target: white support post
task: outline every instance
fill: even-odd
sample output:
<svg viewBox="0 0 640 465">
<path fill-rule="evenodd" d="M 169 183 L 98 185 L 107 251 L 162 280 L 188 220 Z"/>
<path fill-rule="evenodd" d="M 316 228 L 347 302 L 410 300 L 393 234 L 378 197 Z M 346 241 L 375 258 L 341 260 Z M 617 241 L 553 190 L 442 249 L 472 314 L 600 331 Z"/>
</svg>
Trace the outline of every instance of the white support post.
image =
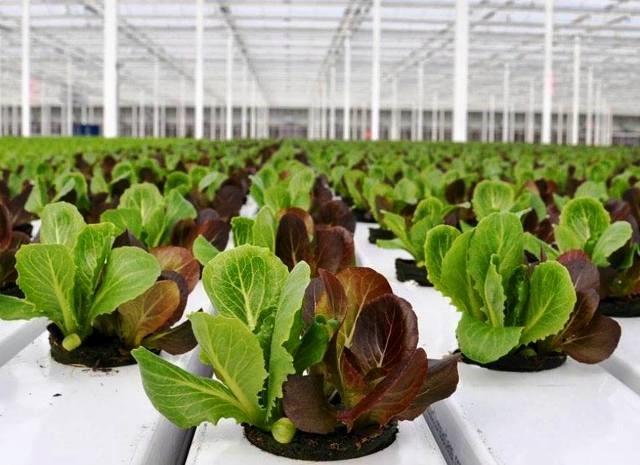
<svg viewBox="0 0 640 465">
<path fill-rule="evenodd" d="M 321 131 L 320 139 L 327 139 L 327 100 L 326 81 L 323 79 L 320 84 L 321 115 L 320 116 L 321 119 L 320 124 L 320 133 Z"/>
<path fill-rule="evenodd" d="M 351 136 L 351 44 L 350 35 L 348 32 L 344 39 L 344 77 L 343 90 L 344 94 L 343 115 L 343 140 L 350 140 Z"/>
<path fill-rule="evenodd" d="M 216 138 L 216 112 L 215 101 L 212 100 L 211 105 L 209 111 L 209 136 L 210 140 L 215 140 Z"/>
<path fill-rule="evenodd" d="M 601 99 L 602 91 L 602 82 L 599 80 L 596 85 L 595 97 L 594 112 L 595 127 L 594 130 L 593 145 L 601 145 L 601 129 L 602 103 Z"/>
<path fill-rule="evenodd" d="M 154 76 L 153 99 L 153 137 L 156 138 L 160 137 L 160 126 L 159 103 L 159 60 L 157 57 L 154 62 Z"/>
<path fill-rule="evenodd" d="M 418 81 L 417 104 L 417 132 L 416 137 L 418 141 L 424 141 L 424 74 L 424 63 L 420 62 L 418 65 Z"/>
<path fill-rule="evenodd" d="M 412 101 L 411 120 L 411 132 L 412 136 L 411 137 L 413 141 L 417 141 L 418 139 L 418 124 L 417 120 L 418 116 L 417 102 L 415 100 L 413 103 Z"/>
<path fill-rule="evenodd" d="M 391 120 L 391 140 L 399 140 L 399 127 L 398 121 L 399 117 L 398 110 L 398 77 L 394 76 L 392 79 L 392 97 Z"/>
<path fill-rule="evenodd" d="M 226 64 L 226 140 L 231 140 L 233 137 L 233 79 L 234 43 L 233 33 L 229 29 L 227 37 Z"/>
<path fill-rule="evenodd" d="M 250 130 L 250 137 L 254 140 L 257 136 L 257 108 L 256 104 L 257 94 L 256 89 L 257 85 L 255 80 L 252 81 L 251 98 L 251 107 Z"/>
<path fill-rule="evenodd" d="M 551 128 L 552 104 L 553 82 L 553 16 L 554 0 L 545 0 L 545 23 L 544 46 L 543 102 L 542 129 L 541 142 L 548 145 L 551 141 Z"/>
<path fill-rule="evenodd" d="M 588 71 L 587 80 L 587 85 L 586 120 L 586 124 L 585 145 L 592 145 L 593 135 L 593 68 L 589 67 Z"/>
<path fill-rule="evenodd" d="M 242 89 L 241 112 L 241 138 L 246 140 L 247 136 L 247 105 L 246 103 L 248 91 L 248 66 L 246 62 L 244 62 L 242 70 Z"/>
<path fill-rule="evenodd" d="M 439 140 L 441 141 L 445 141 L 446 139 L 446 111 L 444 107 L 444 105 L 440 110 L 439 132 Z"/>
<path fill-rule="evenodd" d="M 195 46 L 196 50 L 195 57 L 195 97 L 195 122 L 194 135 L 197 140 L 203 139 L 204 135 L 204 0 L 196 0 L 196 42 Z"/>
<path fill-rule="evenodd" d="M 106 138 L 118 137 L 118 113 L 119 109 L 118 96 L 118 67 L 117 63 L 118 45 L 118 0 L 105 0 L 103 13 L 104 23 L 104 43 L 103 86 L 103 108 L 104 128 L 103 133 Z"/>
<path fill-rule="evenodd" d="M 515 108 L 515 104 L 511 103 L 509 115 L 509 142 L 514 142 L 515 138 L 515 123 L 516 119 Z"/>
<path fill-rule="evenodd" d="M 146 138 L 146 108 L 145 95 L 143 90 L 139 90 L 139 102 L 138 115 L 139 119 L 138 136 L 142 138 Z"/>
<path fill-rule="evenodd" d="M 330 68 L 329 85 L 329 138 L 334 141 L 336 137 L 336 72 L 335 57 L 332 61 Z"/>
<path fill-rule="evenodd" d="M 530 144 L 534 143 L 535 131 L 535 84 L 533 79 L 531 79 L 529 87 L 529 103 L 527 117 L 526 138 L 526 142 Z"/>
<path fill-rule="evenodd" d="M 484 110 L 482 110 L 481 117 L 481 124 L 480 139 L 482 143 L 487 142 L 487 112 Z"/>
<path fill-rule="evenodd" d="M 579 119 L 580 115 L 579 111 L 580 101 L 580 90 L 581 46 L 581 41 L 579 36 L 574 36 L 573 63 L 573 86 L 572 109 L 571 144 L 575 146 L 579 144 Z"/>
<path fill-rule="evenodd" d="M 66 122 L 65 129 L 66 127 L 65 134 L 67 136 L 72 136 L 73 134 L 73 66 L 73 62 L 71 56 L 67 55 L 66 72 L 66 116 L 65 120 Z"/>
<path fill-rule="evenodd" d="M 438 132 L 438 111 L 439 101 L 438 103 L 439 98 L 437 93 L 434 93 L 432 100 L 432 106 L 431 129 L 431 141 L 439 141 Z"/>
<path fill-rule="evenodd" d="M 139 137 L 138 136 L 138 130 L 136 112 L 136 106 L 132 101 L 131 106 L 130 120 L 131 132 L 131 136 L 135 138 Z"/>
<path fill-rule="evenodd" d="M 179 101 L 176 109 L 177 125 L 177 136 L 183 139 L 186 135 L 186 109 L 185 100 L 186 86 L 186 82 L 183 76 L 180 81 Z"/>
<path fill-rule="evenodd" d="M 453 111 L 453 129 L 452 140 L 455 142 L 467 142 L 467 115 L 468 93 L 468 56 L 469 34 L 469 23 L 468 0 L 456 0 L 455 46 L 454 68 Z"/>
<path fill-rule="evenodd" d="M 160 121 L 160 137 L 166 137 L 166 128 L 167 124 L 166 119 L 166 106 L 164 102 L 160 107 L 160 113 L 159 111 Z"/>
<path fill-rule="evenodd" d="M 494 95 L 491 95 L 490 102 L 489 101 L 490 106 L 489 113 L 489 133 L 488 142 L 495 142 L 496 126 L 495 128 L 496 112 L 496 100 Z"/>
<path fill-rule="evenodd" d="M 509 119 L 510 97 L 510 66 L 508 63 L 504 65 L 503 88 L 503 99 L 502 122 L 502 142 L 507 143 L 509 139 Z"/>
<path fill-rule="evenodd" d="M 371 99 L 371 140 L 375 141 L 379 140 L 380 126 L 379 120 L 380 120 L 380 58 L 381 26 L 381 0 L 372 0 L 372 66 Z"/>
<path fill-rule="evenodd" d="M 46 113 L 47 85 L 45 81 L 41 81 L 40 86 L 40 136 L 46 136 L 50 134 L 47 130 L 47 115 Z"/>
<path fill-rule="evenodd" d="M 558 111 L 557 120 L 558 118 L 557 127 L 558 134 L 557 136 L 558 144 L 563 145 L 565 142 L 565 135 L 564 137 L 565 129 L 565 124 L 564 117 L 565 119 L 564 111 L 564 107 L 561 103 L 558 107 Z"/>
<path fill-rule="evenodd" d="M 31 43 L 30 30 L 30 0 L 22 0 L 22 20 L 21 24 L 22 50 L 21 100 L 21 114 L 22 118 L 21 125 L 21 133 L 23 137 L 31 137 L 31 77 L 30 54 Z"/>
</svg>

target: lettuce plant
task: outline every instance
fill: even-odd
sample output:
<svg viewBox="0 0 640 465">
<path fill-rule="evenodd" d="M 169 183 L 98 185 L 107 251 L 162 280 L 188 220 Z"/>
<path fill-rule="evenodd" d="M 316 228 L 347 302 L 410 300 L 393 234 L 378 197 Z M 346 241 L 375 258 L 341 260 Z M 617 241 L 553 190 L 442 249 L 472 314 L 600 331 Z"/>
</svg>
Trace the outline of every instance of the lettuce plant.
<svg viewBox="0 0 640 465">
<path fill-rule="evenodd" d="M 30 236 L 21 230 L 16 229 L 16 221 L 18 221 L 17 226 L 21 227 L 22 224 L 12 215 L 10 210 L 2 203 L 0 203 L 0 293 L 15 295 L 19 295 L 20 291 L 16 287 L 17 272 L 15 267 L 16 263 L 16 254 L 21 246 L 30 242 Z"/>
<path fill-rule="evenodd" d="M 235 245 L 249 244 L 268 248 L 292 270 L 298 262 L 304 261 L 309 264 L 312 276 L 316 276 L 320 267 L 334 272 L 355 264 L 355 251 L 353 237 L 350 232 L 341 226 L 316 225 L 311 215 L 305 211 L 297 208 L 289 208 L 282 211 L 277 217 L 269 207 L 262 207 L 255 218 L 237 217 L 231 221 Z M 200 249 L 199 253 L 204 255 L 203 264 L 218 253 L 212 250 L 208 255 Z"/>
<path fill-rule="evenodd" d="M 388 282 L 383 276 L 368 268 L 348 268 L 335 275 L 322 270 L 319 278 L 314 279 L 306 292 L 304 306 L 304 323 L 311 326 L 318 319 L 337 322 L 326 355 L 306 374 L 300 372 L 290 376 L 284 386 L 284 412 L 297 428 L 308 433 L 327 434 L 345 427 L 348 431 L 374 427 L 383 427 L 391 422 L 402 420 L 411 420 L 422 414 L 429 405 L 451 395 L 458 383 L 457 358 L 452 356 L 444 360 L 428 360 L 425 351 L 417 347 L 418 339 L 417 317 L 408 302 L 394 295 Z"/>
<path fill-rule="evenodd" d="M 570 273 L 560 262 L 550 261 L 533 265 L 526 265 L 524 252 L 525 234 L 517 215 L 507 212 L 489 214 L 474 228 L 462 233 L 448 225 L 437 226 L 428 233 L 425 245 L 428 276 L 438 290 L 450 298 L 453 304 L 462 314 L 456 333 L 461 352 L 468 358 L 480 363 L 491 363 L 511 353 L 542 356 L 564 352 L 579 360 L 572 352 L 550 343 L 564 331 L 573 314 L 580 310 Z M 594 363 L 608 356 L 610 352 L 597 360 L 589 359 L 587 363 Z M 598 339 L 590 339 L 591 343 L 598 344 Z"/>
<path fill-rule="evenodd" d="M 250 192 L 259 206 L 268 206 L 275 212 L 294 207 L 308 211 L 311 206 L 313 188 L 316 178 L 312 169 L 297 162 L 290 162 L 281 173 L 274 167 L 269 165 L 264 167 L 253 177 Z"/>
<path fill-rule="evenodd" d="M 397 238 L 389 240 L 378 240 L 377 245 L 384 248 L 391 249 L 401 249 L 407 251 L 414 259 L 418 267 L 423 267 L 425 260 L 425 249 L 424 245 L 428 231 L 437 225 L 443 224 L 445 216 L 455 207 L 446 206 L 443 202 L 434 197 L 430 197 L 421 201 L 416 208 L 410 223 L 403 216 L 390 212 L 383 212 L 383 227 L 391 231 Z"/>
<path fill-rule="evenodd" d="M 555 241 L 561 253 L 573 250 L 583 250 L 597 267 L 606 267 L 610 265 L 609 260 L 612 254 L 621 248 L 631 239 L 632 233 L 631 225 L 626 221 L 616 221 L 612 223 L 609 214 L 599 200 L 590 197 L 575 198 L 567 203 L 561 211 L 559 223 L 555 229 Z"/>
<path fill-rule="evenodd" d="M 312 276 L 316 276 L 321 268 L 335 273 L 355 264 L 355 248 L 352 233 L 340 226 L 315 225 L 312 216 L 303 210 L 295 208 L 290 208 L 282 212 L 279 219 L 275 241 L 275 254 L 292 270 L 298 262 L 304 261 L 309 264 Z"/>
<path fill-rule="evenodd" d="M 48 205 L 43 209 L 39 243 L 22 246 L 16 255 L 16 266 L 18 273 L 18 284 L 25 297 L 24 299 L 0 295 L 0 318 L 9 320 L 45 317 L 53 323 L 64 337 L 63 346 L 68 351 L 75 349 L 93 332 L 93 325 L 100 316 L 111 314 L 127 302 L 138 297 L 154 285 L 161 272 L 160 266 L 154 257 L 141 249 L 133 247 L 112 248 L 117 232 L 115 227 L 109 223 L 86 225 L 76 207 L 62 202 Z"/>
<path fill-rule="evenodd" d="M 171 191 L 164 197 L 155 185 L 148 183 L 140 183 L 132 186 L 122 194 L 118 208 L 106 211 L 101 215 L 101 220 L 110 222 L 115 225 L 120 233 L 127 231 L 136 239 L 146 247 L 151 248 L 170 243 L 176 226 L 181 220 L 195 220 L 197 216 L 196 209 L 176 190 Z"/>
<path fill-rule="evenodd" d="M 221 418 L 230 418 L 256 427 L 264 431 L 272 431 L 277 440 L 289 442 L 293 434 L 280 434 L 283 423 L 282 402 L 283 386 L 288 376 L 306 368 L 315 361 L 322 358 L 328 341 L 326 322 L 320 322 L 305 331 L 301 323 L 301 307 L 310 272 L 308 265 L 301 261 L 290 273 L 284 264 L 267 249 L 250 245 L 243 245 L 217 255 L 204 267 L 203 281 L 206 292 L 217 310 L 216 316 L 199 313 L 189 316 L 197 340 L 201 349 L 201 360 L 213 367 L 216 379 L 197 377 L 144 349 L 135 349 L 133 353 L 140 366 L 145 391 L 158 411 L 178 426 L 184 428 L 195 426 L 204 421 L 215 423 Z"/>
</svg>

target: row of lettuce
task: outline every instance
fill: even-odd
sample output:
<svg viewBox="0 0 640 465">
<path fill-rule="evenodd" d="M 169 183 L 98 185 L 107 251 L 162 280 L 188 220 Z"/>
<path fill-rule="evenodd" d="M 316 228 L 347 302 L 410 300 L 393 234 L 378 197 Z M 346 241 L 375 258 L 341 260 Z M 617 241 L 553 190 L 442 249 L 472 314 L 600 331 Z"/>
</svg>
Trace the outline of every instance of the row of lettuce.
<svg viewBox="0 0 640 465">
<path fill-rule="evenodd" d="M 1 273 L 0 319 L 48 318 L 53 358 L 61 362 L 103 367 L 138 361 L 146 391 L 157 410 L 181 428 L 230 417 L 243 424 L 251 442 L 279 454 L 303 458 L 346 458 L 373 452 L 395 435 L 397 421 L 415 419 L 432 403 L 452 395 L 458 382 L 458 355 L 431 361 L 418 345 L 418 318 L 409 303 L 394 294 L 386 278 L 372 269 L 355 267 L 354 233 L 357 220 L 377 222 L 370 239 L 381 247 L 403 249 L 413 257 L 409 278 L 437 287 L 462 314 L 456 333 L 462 360 L 492 368 L 529 372 L 558 366 L 569 356 L 583 363 L 598 363 L 612 354 L 620 337 L 620 326 L 601 310 L 632 312 L 640 286 L 640 189 L 636 186 L 640 160 L 633 151 L 494 145 L 245 141 L 219 144 L 178 141 L 113 141 L 102 147 L 95 141 L 76 141 L 63 151 L 43 140 L 27 150 L 15 139 L 0 154 L 4 175 L 0 187 L 0 261 Z M 279 445 L 302 440 L 304 433 L 326 437 L 346 430 L 374 448 L 353 450 L 328 447 L 320 455 L 300 456 L 300 447 L 283 450 Z M 160 351 L 182 354 L 199 344 L 201 360 L 214 368 L 215 380 L 194 376 L 158 356 Z M 215 317 L 199 311 L 183 318 L 187 297 L 200 280 L 217 313 Z M 258 205 L 254 215 L 239 216 L 248 197 Z M 40 232 L 32 239 L 31 220 L 41 218 Z M 255 435 L 269 432 L 275 445 Z M 397 262 L 399 275 L 408 264 Z"/>
</svg>

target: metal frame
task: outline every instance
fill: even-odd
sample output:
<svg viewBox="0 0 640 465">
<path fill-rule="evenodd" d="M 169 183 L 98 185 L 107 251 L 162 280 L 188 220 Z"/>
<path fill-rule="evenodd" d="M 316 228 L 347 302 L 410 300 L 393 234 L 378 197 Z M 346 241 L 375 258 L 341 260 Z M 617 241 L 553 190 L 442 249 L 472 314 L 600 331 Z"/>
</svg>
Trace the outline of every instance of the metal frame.
<svg viewBox="0 0 640 465">
<path fill-rule="evenodd" d="M 197 80 L 196 0 L 118 0 L 117 93 L 120 107 L 139 106 L 141 92 L 153 97 L 154 129 L 160 117 L 160 106 L 175 106 L 179 99 L 179 81 L 186 80 L 185 106 L 200 108 L 206 102 L 224 102 L 230 92 L 234 108 L 248 107 L 249 126 L 254 113 L 265 125 L 267 115 L 255 108 L 319 108 L 321 88 L 330 81 L 332 66 L 340 79 L 336 79 L 331 101 L 340 112 L 345 101 L 354 109 L 370 109 L 373 103 L 372 58 L 373 27 L 372 0 L 243 0 L 204 2 L 202 9 L 202 84 Z M 635 71 L 640 63 L 640 0 L 468 0 L 468 112 L 486 111 L 491 97 L 502 94 L 504 64 L 510 64 L 510 103 L 516 114 L 528 113 L 531 77 L 536 77 L 536 114 L 543 110 L 545 47 L 545 9 L 552 2 L 552 75 L 546 79 L 552 86 L 552 100 L 544 106 L 554 116 L 557 108 L 571 109 L 570 142 L 574 142 L 575 99 L 583 116 L 588 110 L 606 123 L 609 112 L 616 115 L 638 115 L 640 106 L 640 77 Z M 30 101 L 30 106 L 66 106 L 67 57 L 73 60 L 73 106 L 98 107 L 103 103 L 104 0 L 4 0 L 0 1 L 1 72 L 0 103 L 9 108 Z M 380 111 L 388 111 L 394 103 L 401 109 L 424 108 L 428 128 L 431 97 L 437 93 L 441 110 L 452 111 L 456 33 L 456 0 L 383 0 L 380 7 Z M 227 34 L 233 36 L 235 69 L 247 69 L 247 80 L 234 75 L 227 91 Z M 580 67 L 583 77 L 577 80 L 577 100 L 574 61 L 576 39 L 580 44 Z M 587 70 L 591 70 L 601 96 L 589 95 Z M 23 36 L 23 3 L 30 3 L 28 34 Z M 417 92 L 419 76 L 414 69 L 424 62 L 424 91 Z M 351 122 L 342 112 L 342 118 L 333 118 L 338 127 Z M 27 84 L 20 78 L 25 66 L 32 80 Z M 320 126 L 323 116 L 314 111 L 313 126 Z M 604 142 L 602 135 L 586 135 L 586 140 Z M 197 110 L 198 127 L 204 124 L 204 114 Z M 394 78 L 401 90 L 394 101 Z M 30 64 L 23 64 L 22 55 L 30 52 Z M 350 74 L 347 100 L 344 75 Z M 344 135 L 344 129 L 333 128 L 337 137 Z M 344 52 L 351 56 L 345 69 Z M 594 120 L 583 124 L 595 130 Z M 26 36 L 30 47 L 21 47 Z M 378 111 L 372 111 L 371 118 L 378 119 Z M 422 102 L 414 101 L 422 93 Z M 153 71 L 158 66 L 158 80 Z M 245 129 L 242 134 L 257 132 Z"/>
</svg>

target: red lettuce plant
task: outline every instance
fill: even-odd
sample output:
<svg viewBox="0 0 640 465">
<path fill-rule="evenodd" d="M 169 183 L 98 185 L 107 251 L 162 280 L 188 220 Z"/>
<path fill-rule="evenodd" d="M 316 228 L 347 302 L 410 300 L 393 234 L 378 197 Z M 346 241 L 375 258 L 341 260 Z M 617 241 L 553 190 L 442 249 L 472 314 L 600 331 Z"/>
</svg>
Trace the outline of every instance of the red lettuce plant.
<svg viewBox="0 0 640 465">
<path fill-rule="evenodd" d="M 316 276 L 320 268 L 333 272 L 337 272 L 355 264 L 355 252 L 352 234 L 342 226 L 315 225 L 313 219 L 310 214 L 300 208 L 291 208 L 284 210 L 280 218 L 275 239 L 275 254 L 292 270 L 299 261 L 306 261 L 311 267 L 312 276 Z"/>
<path fill-rule="evenodd" d="M 457 357 L 437 361 L 428 359 L 424 349 L 417 348 L 418 338 L 417 318 L 408 302 L 393 294 L 390 285 L 383 276 L 368 268 L 348 268 L 335 275 L 323 270 L 310 284 L 305 295 L 303 311 L 304 323 L 309 326 L 319 319 L 325 321 L 335 321 L 335 329 L 323 360 L 312 367 L 308 374 L 299 373 L 290 376 L 284 386 L 283 408 L 285 413 L 298 429 L 309 433 L 326 434 L 341 428 L 351 431 L 372 427 L 383 427 L 391 422 L 416 418 L 431 404 L 447 397 L 453 393 L 458 382 Z"/>
<path fill-rule="evenodd" d="M 609 357 L 617 347 L 621 334 L 621 328 L 615 320 L 601 314 L 598 310 L 600 298 L 598 292 L 600 285 L 600 276 L 597 268 L 590 260 L 585 252 L 577 250 L 568 252 L 558 257 L 558 261 L 568 270 L 575 288 L 577 299 L 576 304 L 563 330 L 548 341 L 549 347 L 554 350 L 563 352 L 579 362 L 592 364 L 601 362 Z"/>
</svg>

